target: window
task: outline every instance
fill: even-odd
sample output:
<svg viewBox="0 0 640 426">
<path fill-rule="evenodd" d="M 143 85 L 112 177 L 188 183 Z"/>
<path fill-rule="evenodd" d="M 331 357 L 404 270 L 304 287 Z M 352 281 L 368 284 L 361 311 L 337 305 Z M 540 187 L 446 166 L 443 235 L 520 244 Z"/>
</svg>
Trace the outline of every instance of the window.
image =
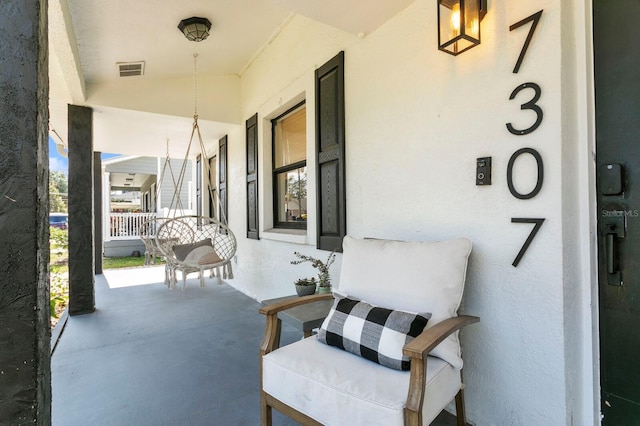
<svg viewBox="0 0 640 426">
<path fill-rule="evenodd" d="M 307 176 L 306 153 L 306 109 L 304 101 L 278 117 L 272 120 L 273 162 L 273 187 L 274 228 L 306 229 L 307 213 Z"/>
</svg>

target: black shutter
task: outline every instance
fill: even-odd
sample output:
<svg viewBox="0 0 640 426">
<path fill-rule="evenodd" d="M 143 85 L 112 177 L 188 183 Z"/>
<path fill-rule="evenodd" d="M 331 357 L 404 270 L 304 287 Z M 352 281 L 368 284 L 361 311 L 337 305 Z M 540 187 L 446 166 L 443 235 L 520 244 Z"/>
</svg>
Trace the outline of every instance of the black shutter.
<svg viewBox="0 0 640 426">
<path fill-rule="evenodd" d="M 246 121 L 247 163 L 247 238 L 259 240 L 258 194 L 258 143 L 257 120 L 257 114 L 256 114 Z"/>
<path fill-rule="evenodd" d="M 218 168 L 218 176 L 219 184 L 218 188 L 219 194 L 219 212 L 218 217 L 228 223 L 228 204 L 227 181 L 227 135 L 219 140 L 219 146 L 218 159 L 219 163 Z"/>
<path fill-rule="evenodd" d="M 316 70 L 315 80 L 316 100 L 316 149 L 317 183 L 317 248 L 323 250 L 342 250 L 342 240 L 346 233 L 345 157 L 344 56 L 344 52 L 340 52 L 338 55 Z"/>
</svg>

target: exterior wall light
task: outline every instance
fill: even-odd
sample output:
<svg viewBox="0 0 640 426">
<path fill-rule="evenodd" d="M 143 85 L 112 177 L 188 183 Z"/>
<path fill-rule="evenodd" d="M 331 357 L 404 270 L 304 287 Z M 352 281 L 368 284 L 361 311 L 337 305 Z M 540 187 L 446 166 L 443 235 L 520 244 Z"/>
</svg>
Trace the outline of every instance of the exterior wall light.
<svg viewBox="0 0 640 426">
<path fill-rule="evenodd" d="M 205 40 L 209 35 L 209 31 L 211 27 L 211 22 L 207 18 L 195 17 L 191 17 L 183 20 L 179 23 L 178 28 L 185 36 L 188 40 L 198 42 Z"/>
<path fill-rule="evenodd" d="M 480 44 L 480 22 L 486 13 L 486 0 L 438 0 L 438 42 L 440 50 L 455 56 L 471 48 Z"/>
</svg>

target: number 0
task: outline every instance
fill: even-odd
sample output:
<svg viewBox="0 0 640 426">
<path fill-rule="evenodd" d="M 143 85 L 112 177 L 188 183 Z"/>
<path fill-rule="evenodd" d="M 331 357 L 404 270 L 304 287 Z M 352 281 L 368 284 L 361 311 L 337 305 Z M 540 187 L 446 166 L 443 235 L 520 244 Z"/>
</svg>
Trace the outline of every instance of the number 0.
<svg viewBox="0 0 640 426">
<path fill-rule="evenodd" d="M 523 148 L 516 151 L 511 157 L 508 163 L 507 174 L 507 181 L 509 190 L 514 197 L 520 199 L 530 199 L 536 196 L 542 188 L 544 177 L 544 170 L 542 158 L 538 152 L 532 148 Z M 515 161 L 519 156 L 526 153 L 530 154 L 535 158 L 537 165 L 537 180 L 535 188 L 529 194 L 522 194 L 517 191 L 513 183 L 513 169 Z"/>
</svg>

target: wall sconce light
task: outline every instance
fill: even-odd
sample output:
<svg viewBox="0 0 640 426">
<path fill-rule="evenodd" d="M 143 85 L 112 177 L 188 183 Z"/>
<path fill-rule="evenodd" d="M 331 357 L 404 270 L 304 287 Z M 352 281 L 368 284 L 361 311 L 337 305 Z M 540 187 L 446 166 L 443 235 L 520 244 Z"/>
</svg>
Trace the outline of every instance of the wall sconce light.
<svg viewBox="0 0 640 426">
<path fill-rule="evenodd" d="M 179 23 L 178 28 L 185 36 L 188 40 L 198 42 L 205 40 L 209 36 L 209 32 L 211 27 L 211 22 L 207 18 L 195 17 L 191 17 L 183 20 Z"/>
<path fill-rule="evenodd" d="M 480 44 L 480 22 L 486 13 L 486 0 L 438 0 L 438 42 L 440 50 L 455 56 L 471 48 Z"/>
</svg>

